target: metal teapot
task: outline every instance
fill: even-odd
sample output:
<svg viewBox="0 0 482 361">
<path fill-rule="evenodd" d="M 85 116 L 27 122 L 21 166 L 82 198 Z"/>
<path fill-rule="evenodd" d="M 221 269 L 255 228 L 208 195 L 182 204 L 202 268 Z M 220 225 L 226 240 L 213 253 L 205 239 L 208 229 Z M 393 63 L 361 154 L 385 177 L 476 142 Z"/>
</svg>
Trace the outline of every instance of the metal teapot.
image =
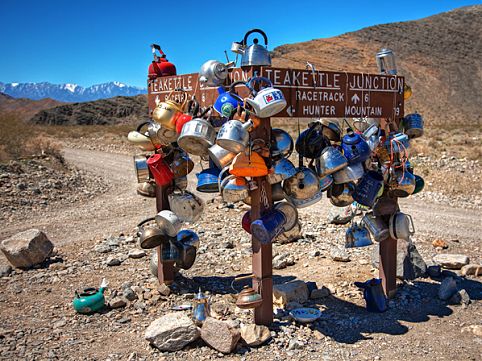
<svg viewBox="0 0 482 361">
<path fill-rule="evenodd" d="M 363 137 L 359 134 L 349 131 L 342 139 L 342 147 L 344 155 L 347 159 L 350 164 L 362 162 L 368 159 L 371 154 L 371 150 L 369 146 Z"/>
<path fill-rule="evenodd" d="M 256 292 L 253 288 L 248 286 L 244 286 L 242 291 L 238 295 L 236 302 L 236 307 L 243 309 L 252 309 L 257 307 L 261 305 L 263 301 L 261 295 Z M 245 276 L 236 277 L 233 282 L 239 281 L 245 279 L 250 279 L 256 277 L 253 275 L 249 275 Z"/>
<path fill-rule="evenodd" d="M 296 175 L 297 170 L 291 161 L 286 158 L 282 158 L 274 163 L 272 171 L 268 174 L 267 179 L 270 184 L 275 184 L 292 177 Z"/>
<path fill-rule="evenodd" d="M 231 152 L 223 148 L 217 144 L 212 145 L 208 150 L 209 157 L 212 162 L 220 169 L 224 168 L 225 167 L 231 163 L 235 157 L 236 157 L 237 153 Z"/>
<path fill-rule="evenodd" d="M 320 157 L 322 152 L 324 148 L 330 145 L 330 141 L 324 136 L 323 131 L 323 125 L 319 122 L 314 122 L 309 125 L 309 128 L 301 132 L 296 142 L 295 148 L 298 153 L 303 157 L 311 159 L 315 159 Z"/>
<path fill-rule="evenodd" d="M 170 208 L 179 218 L 183 222 L 196 222 L 201 216 L 204 209 L 204 201 L 200 198 L 194 194 L 188 191 L 175 190 L 175 191 L 168 195 L 168 200 Z"/>
<path fill-rule="evenodd" d="M 246 198 L 249 196 L 249 188 L 246 179 L 241 177 L 238 177 L 231 175 L 224 179 L 220 184 L 219 188 L 224 201 L 227 202 L 232 202 L 232 203 L 244 200 Z"/>
<path fill-rule="evenodd" d="M 412 218 L 410 215 L 398 212 L 390 216 L 389 223 L 389 228 L 390 236 L 395 239 L 402 239 L 408 242 L 410 241 L 410 236 L 415 233 L 415 229 Z"/>
<path fill-rule="evenodd" d="M 197 184 L 196 191 L 204 193 L 216 193 L 219 191 L 218 182 L 220 170 L 216 167 L 212 167 L 203 170 L 199 173 L 196 174 L 197 178 Z"/>
<path fill-rule="evenodd" d="M 214 144 L 216 135 L 213 127 L 207 119 L 197 118 L 186 123 L 183 127 L 178 139 L 179 146 L 190 154 L 201 156 L 208 155 L 208 148 Z"/>
<path fill-rule="evenodd" d="M 322 152 L 320 157 L 316 159 L 316 167 L 317 173 L 319 177 L 323 177 L 334 173 L 342 169 L 348 165 L 348 162 L 345 156 L 336 148 L 332 146 L 327 146 Z"/>
<path fill-rule="evenodd" d="M 363 217 L 361 221 L 369 231 L 373 237 L 375 241 L 379 242 L 383 241 L 389 237 L 389 229 L 387 225 L 380 216 L 375 216 L 371 213 L 366 213 Z"/>
<path fill-rule="evenodd" d="M 73 302 L 73 306 L 76 312 L 83 314 L 88 314 L 102 310 L 104 308 L 105 304 L 104 292 L 108 285 L 108 283 L 105 278 L 102 281 L 99 289 L 95 288 L 87 288 L 83 290 L 80 294 L 75 290 L 75 296 Z"/>
<path fill-rule="evenodd" d="M 275 204 L 274 209 L 280 211 L 285 215 L 286 219 L 286 223 L 285 223 L 282 231 L 287 232 L 293 229 L 298 223 L 298 212 L 296 207 L 292 204 L 288 202 L 280 202 Z"/>
<path fill-rule="evenodd" d="M 234 153 L 238 153 L 244 151 L 248 145 L 249 139 L 249 130 L 253 127 L 253 123 L 250 119 L 247 122 L 243 123 L 238 120 L 229 120 L 224 124 L 219 131 L 217 136 L 216 143 L 223 148 L 229 151 Z"/>
<path fill-rule="evenodd" d="M 143 155 L 135 155 L 133 158 L 134 162 L 134 166 L 138 183 L 150 182 L 150 175 L 149 168 L 147 162 L 147 156 Z"/>
<path fill-rule="evenodd" d="M 306 167 L 299 167 L 296 175 L 283 181 L 283 188 L 286 194 L 286 199 L 292 203 L 298 208 L 303 208 L 311 205 L 321 200 L 322 194 L 318 178 L 314 171 Z"/>
<path fill-rule="evenodd" d="M 169 165 L 174 175 L 174 178 L 178 178 L 186 176 L 193 170 L 194 164 L 186 152 L 179 148 L 174 148 L 173 151 L 172 160 Z"/>
<path fill-rule="evenodd" d="M 397 73 L 397 68 L 395 60 L 395 55 L 392 50 L 383 48 L 376 54 L 376 60 L 379 72 L 379 73 L 383 74 L 392 75 L 396 75 Z"/>
<path fill-rule="evenodd" d="M 353 194 L 355 190 L 355 184 L 351 182 L 347 183 L 341 184 L 332 184 L 328 191 L 327 195 L 330 199 L 330 201 L 334 206 L 341 207 L 345 207 L 353 203 Z"/>
<path fill-rule="evenodd" d="M 257 92 L 253 91 L 254 99 L 246 98 L 244 101 L 252 107 L 256 115 L 260 118 L 266 118 L 271 117 L 279 113 L 286 107 L 287 103 L 281 90 L 274 88 L 270 80 L 266 78 L 262 77 L 253 77 L 248 84 L 251 89 L 253 89 L 253 83 L 258 83 L 263 82 L 268 85 Z"/>
<path fill-rule="evenodd" d="M 157 148 L 155 146 L 148 135 L 145 134 L 148 132 L 142 132 L 142 127 L 143 127 L 151 122 L 149 121 L 142 123 L 138 125 L 137 129 L 134 131 L 129 132 L 127 138 L 130 142 L 138 146 L 142 149 L 146 151 L 153 151 Z"/>
<path fill-rule="evenodd" d="M 199 287 L 199 292 L 193 300 L 193 306 L 192 315 L 193 321 L 197 324 L 195 325 L 201 326 L 202 324 L 210 314 L 210 302 L 209 298 L 204 295 Z"/>
<path fill-rule="evenodd" d="M 361 178 L 364 174 L 364 168 L 362 163 L 357 163 L 351 164 L 334 173 L 333 174 L 333 179 L 335 184 L 341 184 L 355 181 Z"/>
<path fill-rule="evenodd" d="M 390 174 L 389 189 L 391 194 L 397 197 L 407 197 L 415 192 L 416 184 L 416 177 L 412 173 L 408 171 L 407 167 L 400 166 L 399 168 L 392 169 Z"/>
<path fill-rule="evenodd" d="M 402 119 L 403 132 L 411 139 L 417 138 L 422 136 L 424 131 L 424 123 L 423 119 L 421 115 L 417 113 L 413 113 L 406 116 Z"/>
<path fill-rule="evenodd" d="M 159 246 L 164 243 L 169 243 L 169 237 L 158 227 L 154 225 L 149 226 L 148 228 L 145 224 L 154 220 L 155 218 L 151 217 L 144 220 L 137 225 L 138 229 L 137 234 L 139 238 L 139 246 L 143 249 L 151 249 Z"/>
<path fill-rule="evenodd" d="M 323 125 L 323 134 L 326 137 L 331 141 L 335 142 L 339 142 L 341 138 L 341 131 L 339 125 L 335 120 L 326 118 L 318 121 Z"/>
<path fill-rule="evenodd" d="M 174 247 L 176 247 L 178 256 L 175 263 L 176 267 L 186 270 L 190 269 L 194 263 L 196 258 L 197 252 L 196 248 L 190 245 L 181 242 L 176 239 L 172 239 L 171 242 Z"/>
<path fill-rule="evenodd" d="M 355 223 L 346 230 L 345 237 L 345 247 L 347 248 L 360 247 L 370 246 L 373 242 L 371 241 L 370 234 L 367 229 L 362 225 Z"/>
<path fill-rule="evenodd" d="M 152 113 L 152 118 L 163 127 L 175 131 L 176 129 L 176 120 L 178 116 L 182 114 L 185 106 L 187 97 L 183 96 L 185 97 L 184 103 L 180 103 L 174 100 L 169 99 L 162 102 L 158 102 L 155 108 Z M 168 96 L 170 97 L 173 92 Z"/>
<path fill-rule="evenodd" d="M 267 49 L 268 43 L 268 39 L 266 35 L 262 30 L 258 29 L 252 29 L 246 33 L 242 42 L 241 45 L 236 47 L 236 53 L 242 53 L 241 67 L 260 66 L 271 66 L 271 58 L 268 50 Z M 259 45 L 258 42 L 259 42 L 256 37 L 253 41 L 253 45 L 247 46 L 248 36 L 253 33 L 258 33 L 262 35 L 264 39 L 265 46 Z"/>
<path fill-rule="evenodd" d="M 168 61 L 165 54 L 161 49 L 159 45 L 155 44 L 151 44 L 151 48 L 153 56 L 153 60 L 148 69 L 148 79 L 155 79 L 159 77 L 171 76 L 176 75 L 176 69 L 175 65 Z M 159 55 L 156 54 L 156 49 L 159 53 Z"/>
<path fill-rule="evenodd" d="M 219 61 L 215 60 L 209 60 L 203 64 L 199 72 L 199 81 L 207 86 L 211 87 L 218 86 L 223 84 L 228 75 L 228 67 L 223 63 Z"/>
<path fill-rule="evenodd" d="M 283 158 L 288 158 L 292 152 L 294 147 L 294 143 L 292 138 L 289 133 L 282 129 L 278 128 L 272 128 L 271 133 L 271 155 L 274 161 Z"/>
<path fill-rule="evenodd" d="M 136 190 L 137 194 L 141 195 L 142 196 L 152 198 L 156 197 L 156 185 L 154 181 L 146 181 L 148 182 L 139 183 Z"/>
</svg>

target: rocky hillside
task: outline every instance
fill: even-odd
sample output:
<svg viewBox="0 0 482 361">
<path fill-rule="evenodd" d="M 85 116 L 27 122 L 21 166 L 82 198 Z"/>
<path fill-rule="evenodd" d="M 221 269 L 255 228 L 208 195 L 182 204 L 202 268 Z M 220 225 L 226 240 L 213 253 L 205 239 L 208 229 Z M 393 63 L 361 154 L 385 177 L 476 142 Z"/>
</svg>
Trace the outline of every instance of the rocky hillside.
<svg viewBox="0 0 482 361">
<path fill-rule="evenodd" d="M 133 97 L 117 97 L 89 102 L 68 104 L 41 111 L 32 117 L 30 121 L 36 124 L 53 125 L 98 125 L 121 124 L 135 122 L 148 114 L 146 95 L 140 95 Z"/>
<path fill-rule="evenodd" d="M 482 15 L 482 4 L 458 9 L 426 18 L 414 21 L 377 25 L 331 38 L 314 40 L 306 42 L 281 46 L 274 49 L 273 56 L 273 66 L 305 68 L 306 60 L 314 64 L 318 69 L 331 70 L 341 70 L 357 72 L 377 72 L 375 54 L 381 47 L 387 47 L 393 50 L 397 56 L 399 74 L 404 75 L 414 91 L 414 95 L 406 105 L 406 110 L 410 112 L 416 110 L 422 113 L 430 127 L 443 125 L 446 130 L 465 126 L 475 126 L 480 129 L 482 117 L 481 109 L 482 89 Z"/>
<path fill-rule="evenodd" d="M 27 119 L 31 117 L 38 112 L 42 110 L 50 108 L 63 104 L 61 102 L 48 98 L 36 101 L 34 100 L 23 98 L 17 99 L 3 93 L 0 93 L 0 114 L 14 113 L 21 119 Z"/>
</svg>

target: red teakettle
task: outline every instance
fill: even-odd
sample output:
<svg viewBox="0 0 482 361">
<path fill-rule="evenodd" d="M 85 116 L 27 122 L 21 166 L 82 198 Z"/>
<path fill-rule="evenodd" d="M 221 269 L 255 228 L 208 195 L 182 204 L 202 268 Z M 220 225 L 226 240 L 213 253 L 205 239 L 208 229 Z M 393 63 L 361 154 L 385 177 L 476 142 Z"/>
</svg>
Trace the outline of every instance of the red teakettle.
<svg viewBox="0 0 482 361">
<path fill-rule="evenodd" d="M 149 65 L 148 74 L 148 79 L 155 79 L 158 77 L 162 77 L 176 75 L 176 69 L 175 65 L 170 62 L 166 59 L 166 55 L 164 53 L 161 49 L 159 45 L 155 44 L 152 44 L 151 47 L 154 58 L 153 62 Z M 159 51 L 160 56 L 156 54 L 156 50 Z"/>
<path fill-rule="evenodd" d="M 147 164 L 154 178 L 157 185 L 162 186 L 169 184 L 174 179 L 174 175 L 172 171 L 163 158 L 162 154 L 152 154 L 147 160 Z"/>
</svg>

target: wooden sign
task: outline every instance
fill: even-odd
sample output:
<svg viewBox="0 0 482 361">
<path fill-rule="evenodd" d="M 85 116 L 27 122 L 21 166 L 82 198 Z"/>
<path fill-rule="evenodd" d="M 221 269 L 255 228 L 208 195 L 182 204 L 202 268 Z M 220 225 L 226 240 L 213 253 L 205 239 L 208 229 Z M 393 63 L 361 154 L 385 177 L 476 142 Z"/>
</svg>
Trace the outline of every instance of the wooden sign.
<svg viewBox="0 0 482 361">
<path fill-rule="evenodd" d="M 326 118 L 356 118 L 361 117 L 397 119 L 403 116 L 404 102 L 403 96 L 404 84 L 404 77 L 387 75 L 339 72 L 319 71 L 262 67 L 258 74 L 270 80 L 274 86 L 282 91 L 288 103 L 286 108 L 275 117 Z M 175 88 L 183 88 L 190 96 L 195 95 L 201 106 L 213 105 L 218 95 L 217 87 L 207 87 L 199 82 L 197 73 L 161 78 L 149 81 L 148 88 L 149 110 L 153 110 L 157 101 L 164 101 Z M 252 74 L 239 68 L 231 69 L 227 85 L 239 80 L 247 81 Z M 236 91 L 242 96 L 248 96 L 248 91 L 245 86 L 237 86 Z M 179 92 L 174 92 L 170 96 L 181 101 L 184 96 Z"/>
</svg>

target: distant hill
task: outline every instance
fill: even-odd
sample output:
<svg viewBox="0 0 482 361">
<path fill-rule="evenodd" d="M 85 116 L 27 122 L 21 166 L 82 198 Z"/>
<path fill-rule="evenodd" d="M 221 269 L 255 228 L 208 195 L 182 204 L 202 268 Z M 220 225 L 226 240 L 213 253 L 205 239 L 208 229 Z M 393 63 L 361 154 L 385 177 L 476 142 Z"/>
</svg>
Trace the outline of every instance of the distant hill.
<svg viewBox="0 0 482 361">
<path fill-rule="evenodd" d="M 423 114 L 429 126 L 442 125 L 448 128 L 473 125 L 481 126 L 482 112 L 482 4 L 457 9 L 415 21 L 393 23 L 373 26 L 327 39 L 317 39 L 305 42 L 280 46 L 273 50 L 273 66 L 304 68 L 307 60 L 316 65 L 317 69 L 340 71 L 365 72 L 377 73 L 375 54 L 382 47 L 390 48 L 395 52 L 400 75 L 404 75 L 413 89 L 413 96 L 406 104 L 406 111 L 411 112 L 416 110 Z"/>
<path fill-rule="evenodd" d="M 112 82 L 95 85 L 85 88 L 75 84 L 52 84 L 47 82 L 35 83 L 9 83 L 5 84 L 0 82 L 0 92 L 1 92 L 16 98 L 26 98 L 36 100 L 48 98 L 64 102 L 81 102 L 109 98 L 117 96 L 135 96 L 140 94 L 144 94 L 148 91 L 144 88 L 134 87 L 118 82 Z"/>
<path fill-rule="evenodd" d="M 34 100 L 23 98 L 17 99 L 3 93 L 0 93 L 0 114 L 9 113 L 14 113 L 20 118 L 25 120 L 28 119 L 38 112 L 42 110 L 54 107 L 63 104 L 63 103 L 49 98 L 40 100 Z"/>
<path fill-rule="evenodd" d="M 147 100 L 147 95 L 139 95 L 132 97 L 117 97 L 88 102 L 67 104 L 40 111 L 31 118 L 30 122 L 37 124 L 52 125 L 102 125 L 117 124 L 134 123 L 141 119 L 146 117 L 148 113 Z"/>
</svg>

